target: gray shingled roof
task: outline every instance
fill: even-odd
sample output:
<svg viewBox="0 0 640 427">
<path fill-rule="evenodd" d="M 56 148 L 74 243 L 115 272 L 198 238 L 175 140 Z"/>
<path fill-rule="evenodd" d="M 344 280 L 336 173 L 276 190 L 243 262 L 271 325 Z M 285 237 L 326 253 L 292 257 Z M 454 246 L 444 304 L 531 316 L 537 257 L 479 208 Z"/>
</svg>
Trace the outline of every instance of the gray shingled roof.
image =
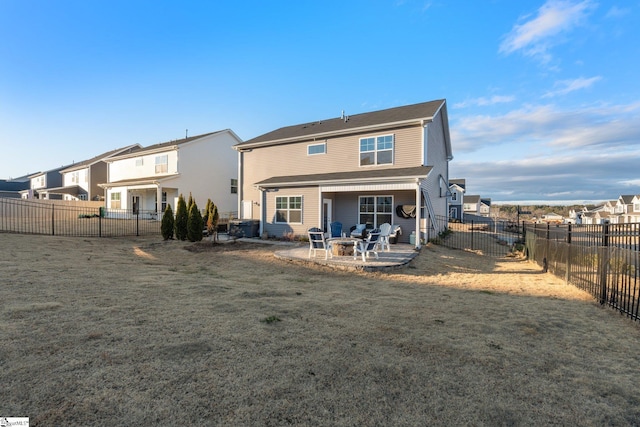
<svg viewBox="0 0 640 427">
<path fill-rule="evenodd" d="M 414 120 L 427 119 L 432 119 L 446 101 L 442 99 L 427 102 L 353 115 L 345 116 L 345 120 L 341 117 L 284 127 L 275 130 L 238 144 L 234 147 L 249 146 L 258 143 L 265 143 L 274 141 L 302 139 L 314 135 L 354 130 L 371 126 L 389 124 Z"/>
<path fill-rule="evenodd" d="M 108 158 L 116 154 L 119 155 L 128 154 L 137 151 L 141 150 L 142 148 L 139 144 L 135 144 L 129 146 L 116 149 L 103 153 L 90 159 L 75 163 L 71 166 L 61 171 L 62 172 L 67 172 L 86 167 L 104 159 Z"/>
<path fill-rule="evenodd" d="M 343 172 L 303 175 L 284 176 L 272 177 L 256 183 L 256 185 L 267 186 L 282 185 L 289 184 L 302 185 L 337 182 L 340 181 L 345 182 L 354 181 L 384 179 L 420 178 L 426 177 L 433 167 L 429 166 L 418 166 L 420 167 L 381 169 L 374 169 L 351 172 Z"/>
</svg>

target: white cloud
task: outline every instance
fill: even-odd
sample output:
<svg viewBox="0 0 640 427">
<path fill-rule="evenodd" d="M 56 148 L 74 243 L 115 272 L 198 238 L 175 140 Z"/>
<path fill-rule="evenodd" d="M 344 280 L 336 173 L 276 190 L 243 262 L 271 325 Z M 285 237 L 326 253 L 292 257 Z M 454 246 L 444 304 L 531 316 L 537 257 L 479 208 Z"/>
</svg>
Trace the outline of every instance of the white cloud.
<svg viewBox="0 0 640 427">
<path fill-rule="evenodd" d="M 511 146 L 519 144 L 535 144 L 539 147 L 554 147 L 558 149 L 584 148 L 599 149 L 603 146 L 607 149 L 629 149 L 640 146 L 640 103 L 613 106 L 603 105 L 585 107 L 581 109 L 569 110 L 560 109 L 553 105 L 531 105 L 499 115 L 480 115 L 464 116 L 452 122 L 451 135 L 455 150 L 459 152 L 471 152 L 487 147 L 507 144 Z"/>
<path fill-rule="evenodd" d="M 579 2 L 563 0 L 548 0 L 538 11 L 537 15 L 533 18 L 520 24 L 516 24 L 505 37 L 499 48 L 499 53 L 510 54 L 520 50 L 526 56 L 537 58 L 544 63 L 550 62 L 551 56 L 548 51 L 555 44 L 559 43 L 557 35 L 569 31 L 582 24 L 588 14 L 596 5 L 590 0 L 584 0 Z"/>
<path fill-rule="evenodd" d="M 571 80 L 564 80 L 556 82 L 554 86 L 558 89 L 551 91 L 544 94 L 541 98 L 545 98 L 554 97 L 560 95 L 565 95 L 569 93 L 574 91 L 591 87 L 594 83 L 602 79 L 601 75 L 589 78 L 579 78 Z"/>
<path fill-rule="evenodd" d="M 489 98 L 483 97 L 472 99 L 467 100 L 453 105 L 454 108 L 464 108 L 470 106 L 488 106 L 497 104 L 502 103 L 507 103 L 511 102 L 515 100 L 515 96 L 505 96 L 495 95 Z"/>
</svg>

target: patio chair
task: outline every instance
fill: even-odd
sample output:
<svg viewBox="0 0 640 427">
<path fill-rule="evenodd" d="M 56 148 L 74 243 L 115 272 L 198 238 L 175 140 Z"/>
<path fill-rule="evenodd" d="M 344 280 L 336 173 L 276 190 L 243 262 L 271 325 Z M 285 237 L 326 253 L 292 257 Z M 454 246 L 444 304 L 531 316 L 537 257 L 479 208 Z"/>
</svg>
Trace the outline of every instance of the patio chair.
<svg viewBox="0 0 640 427">
<path fill-rule="evenodd" d="M 314 259 L 317 255 L 317 251 L 325 250 L 325 260 L 332 256 L 332 246 L 331 242 L 326 240 L 324 233 L 321 229 L 317 228 L 312 228 L 308 230 L 309 244 L 310 244 L 309 251 L 309 257 L 310 259 L 313 251 Z"/>
<path fill-rule="evenodd" d="M 386 246 L 386 252 L 390 251 L 390 243 L 389 239 L 391 232 L 392 228 L 391 224 L 387 223 L 383 223 L 380 227 L 380 235 L 379 242 L 380 250 L 384 252 Z"/>
<path fill-rule="evenodd" d="M 337 222 L 332 222 L 330 225 L 331 237 L 341 237 L 342 229 L 342 223 L 335 221 Z"/>
<path fill-rule="evenodd" d="M 377 248 L 379 243 L 380 233 L 380 229 L 372 229 L 369 233 L 367 238 L 363 241 L 357 242 L 354 246 L 354 260 L 356 260 L 359 253 L 361 254 L 363 262 L 366 262 L 366 258 L 372 253 L 374 254 L 376 259 L 378 259 L 378 255 Z"/>
<path fill-rule="evenodd" d="M 366 227 L 366 224 L 356 224 L 356 225 L 350 232 L 350 237 L 361 238 L 363 237 L 363 234 Z"/>
</svg>

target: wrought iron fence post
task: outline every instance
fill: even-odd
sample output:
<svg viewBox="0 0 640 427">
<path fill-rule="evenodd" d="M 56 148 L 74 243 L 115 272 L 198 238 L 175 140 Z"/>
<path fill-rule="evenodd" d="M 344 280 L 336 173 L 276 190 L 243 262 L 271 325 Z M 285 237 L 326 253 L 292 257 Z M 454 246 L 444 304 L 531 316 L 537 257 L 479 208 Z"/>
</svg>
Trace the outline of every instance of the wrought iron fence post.
<svg viewBox="0 0 640 427">
<path fill-rule="evenodd" d="M 606 223 L 602 225 L 602 232 L 603 236 L 600 260 L 599 266 L 600 268 L 600 284 L 601 288 L 600 299 L 600 304 L 605 304 L 607 297 L 607 277 L 608 257 L 609 253 L 608 249 L 609 243 L 609 224 Z"/>
<path fill-rule="evenodd" d="M 139 236 L 139 210 L 136 214 L 136 236 Z"/>
<path fill-rule="evenodd" d="M 55 205 L 53 204 L 51 204 L 51 219 L 52 235 L 55 235 Z"/>
<path fill-rule="evenodd" d="M 567 231 L 567 254 L 566 269 L 565 280 L 566 284 L 569 284 L 570 277 L 571 261 L 571 252 L 572 228 L 571 224 L 568 224 Z"/>
<path fill-rule="evenodd" d="M 471 250 L 474 250 L 473 244 L 474 228 L 474 222 L 472 219 L 471 224 L 471 243 L 470 241 Z"/>
</svg>

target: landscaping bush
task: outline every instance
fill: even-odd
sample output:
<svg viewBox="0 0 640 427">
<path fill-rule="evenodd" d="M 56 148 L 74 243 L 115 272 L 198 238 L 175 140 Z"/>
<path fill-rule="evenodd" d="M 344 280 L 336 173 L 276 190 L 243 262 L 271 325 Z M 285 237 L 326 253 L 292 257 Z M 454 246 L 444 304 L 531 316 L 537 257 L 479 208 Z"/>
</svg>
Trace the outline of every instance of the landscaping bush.
<svg viewBox="0 0 640 427">
<path fill-rule="evenodd" d="M 187 230 L 187 236 L 188 240 L 192 242 L 201 241 L 203 236 L 203 231 L 204 225 L 202 216 L 195 201 L 193 201 L 189 210 Z"/>
<path fill-rule="evenodd" d="M 176 239 L 181 240 L 186 240 L 188 232 L 188 213 L 186 203 L 182 194 L 180 194 L 177 204 L 176 212 L 175 217 L 175 235 Z"/>
<path fill-rule="evenodd" d="M 165 211 L 164 211 L 161 223 L 161 233 L 164 240 L 173 239 L 174 233 L 174 218 L 172 209 L 170 204 L 167 204 Z"/>
</svg>

